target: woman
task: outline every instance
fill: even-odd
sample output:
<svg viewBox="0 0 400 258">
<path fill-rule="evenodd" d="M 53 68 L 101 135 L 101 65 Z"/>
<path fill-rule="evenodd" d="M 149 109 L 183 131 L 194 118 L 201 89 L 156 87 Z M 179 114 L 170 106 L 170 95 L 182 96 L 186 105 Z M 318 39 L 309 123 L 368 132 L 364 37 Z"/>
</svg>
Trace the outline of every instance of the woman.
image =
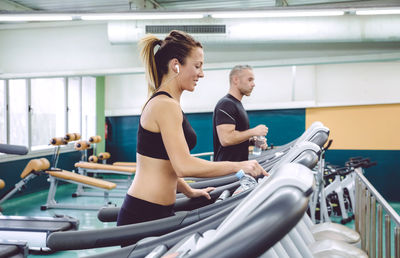
<svg viewBox="0 0 400 258">
<path fill-rule="evenodd" d="M 202 69 L 204 58 L 202 45 L 186 33 L 172 30 L 165 40 L 160 40 L 152 35 L 145 36 L 139 43 L 149 85 L 149 91 L 152 95 L 145 105 L 143 109 L 139 124 L 137 150 L 137 168 L 134 180 L 128 191 L 118 217 L 117 225 L 123 225 L 153 220 L 174 215 L 173 208 L 176 198 L 177 190 L 183 193 L 190 198 L 202 196 L 210 199 L 209 191 L 215 188 L 197 189 L 192 189 L 181 177 L 213 177 L 227 175 L 243 169 L 246 173 L 256 176 L 261 174 L 268 175 L 265 171 L 256 161 L 230 162 L 212 162 L 190 156 L 190 150 L 196 145 L 196 135 L 182 111 L 180 105 L 180 98 L 184 90 L 193 91 L 199 79 L 204 77 Z M 155 46 L 159 46 L 158 51 L 154 54 Z"/>
</svg>

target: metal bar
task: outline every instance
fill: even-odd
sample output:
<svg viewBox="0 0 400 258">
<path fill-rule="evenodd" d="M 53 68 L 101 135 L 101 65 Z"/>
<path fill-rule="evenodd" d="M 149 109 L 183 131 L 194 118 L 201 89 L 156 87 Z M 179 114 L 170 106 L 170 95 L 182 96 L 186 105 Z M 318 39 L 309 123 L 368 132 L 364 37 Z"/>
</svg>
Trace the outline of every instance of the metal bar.
<svg viewBox="0 0 400 258">
<path fill-rule="evenodd" d="M 191 154 L 191 156 L 196 157 L 210 156 L 214 154 L 214 152 L 205 152 L 201 153 Z"/>
<path fill-rule="evenodd" d="M 295 95 L 296 91 L 295 92 L 296 84 L 296 66 L 292 66 L 292 84 L 291 95 L 292 101 L 295 101 L 296 99 L 296 93 Z"/>
<path fill-rule="evenodd" d="M 391 257 L 391 219 L 389 215 L 387 214 L 385 214 L 385 257 Z"/>
<path fill-rule="evenodd" d="M 28 144 L 28 148 L 31 152 L 32 148 L 32 118 L 33 114 L 32 110 L 32 106 L 31 87 L 31 79 L 27 79 L 29 80 L 26 80 L 26 88 L 27 94 L 26 98 L 28 110 L 27 113 L 27 126 Z"/>
<path fill-rule="evenodd" d="M 10 144 L 10 107 L 9 98 L 10 100 L 9 91 L 9 80 L 5 80 L 5 96 L 6 112 L 6 116 L 5 120 L 6 126 L 6 143 L 9 144 Z"/>
<path fill-rule="evenodd" d="M 400 227 L 398 226 L 397 225 L 394 229 L 395 233 L 395 258 L 400 258 Z"/>
<path fill-rule="evenodd" d="M 396 212 L 379 193 L 363 175 L 362 173 L 362 169 L 360 168 L 356 168 L 358 169 L 355 169 L 356 174 L 360 179 L 365 186 L 382 206 L 383 206 L 383 208 L 386 212 L 394 221 L 397 225 L 400 225 L 400 217 Z"/>
<path fill-rule="evenodd" d="M 64 107 L 64 112 L 65 118 L 64 116 L 65 125 L 64 127 L 65 133 L 68 133 L 69 123 L 68 115 L 69 111 L 68 102 L 68 97 L 69 99 L 68 92 L 69 88 L 68 87 L 68 82 L 69 82 L 67 77 L 64 77 L 63 80 L 64 91 L 65 97 L 64 95 L 65 100 Z"/>
<path fill-rule="evenodd" d="M 80 115 L 79 126 L 80 130 L 79 133 L 80 133 L 82 137 L 87 137 L 87 135 L 84 136 L 83 133 L 83 112 L 82 107 L 83 109 L 83 102 L 82 104 L 83 99 L 82 86 L 82 77 L 79 77 L 79 117 Z"/>
<path fill-rule="evenodd" d="M 378 215 L 378 258 L 382 258 L 383 256 L 383 210 L 381 204 L 379 204 L 377 205 Z"/>
<path fill-rule="evenodd" d="M 365 235 L 366 231 L 366 221 L 365 216 L 366 218 L 365 209 L 365 205 L 366 191 L 367 191 L 365 187 L 363 186 L 361 190 L 360 209 L 360 218 L 361 216 L 360 223 L 360 227 L 361 245 L 361 249 L 365 251 L 366 249 L 366 239 Z"/>
<path fill-rule="evenodd" d="M 371 198 L 371 226 L 372 224 L 371 233 L 370 244 L 371 242 L 370 248 L 369 257 L 374 258 L 376 257 L 376 199 L 373 195 Z"/>
<path fill-rule="evenodd" d="M 366 212 L 365 225 L 366 229 L 365 234 L 365 250 L 369 256 L 369 251 L 371 243 L 370 244 L 371 226 L 371 213 L 370 215 L 371 209 L 371 196 L 369 191 L 367 189 L 366 192 Z"/>
<path fill-rule="evenodd" d="M 359 225 L 360 221 L 359 220 L 359 216 L 360 212 L 359 207 L 360 206 L 358 202 L 359 202 L 360 198 L 360 182 L 359 178 L 355 178 L 355 189 L 356 203 L 358 204 L 354 204 L 355 206 L 354 210 L 355 222 L 355 230 L 358 232 L 360 232 L 360 228 Z"/>
</svg>

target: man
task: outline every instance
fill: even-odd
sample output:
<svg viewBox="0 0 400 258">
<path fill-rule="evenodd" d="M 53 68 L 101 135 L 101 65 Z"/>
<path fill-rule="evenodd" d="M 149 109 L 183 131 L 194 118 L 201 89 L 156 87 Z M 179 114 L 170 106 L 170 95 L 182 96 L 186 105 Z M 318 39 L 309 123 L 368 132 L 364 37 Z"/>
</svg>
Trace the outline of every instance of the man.
<svg viewBox="0 0 400 258">
<path fill-rule="evenodd" d="M 254 136 L 266 136 L 268 129 L 265 125 L 259 125 L 253 128 L 249 129 L 249 121 L 248 116 L 241 102 L 243 96 L 250 96 L 253 89 L 255 87 L 253 69 L 247 65 L 238 65 L 232 69 L 229 76 L 230 82 L 230 88 L 228 94 L 219 100 L 214 110 L 213 119 L 213 133 L 214 155 L 214 161 L 241 161 L 248 160 L 248 153 L 249 141 L 253 139 Z M 268 145 L 264 142 L 261 149 L 266 149 Z"/>
</svg>

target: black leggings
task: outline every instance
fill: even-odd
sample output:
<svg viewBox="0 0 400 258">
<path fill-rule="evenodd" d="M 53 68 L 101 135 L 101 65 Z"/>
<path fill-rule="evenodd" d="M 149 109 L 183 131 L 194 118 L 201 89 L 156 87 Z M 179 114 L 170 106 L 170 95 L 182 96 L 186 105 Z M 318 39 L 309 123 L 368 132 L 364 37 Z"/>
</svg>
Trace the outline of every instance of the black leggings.
<svg viewBox="0 0 400 258">
<path fill-rule="evenodd" d="M 136 198 L 128 194 L 125 197 L 124 201 L 119 212 L 117 222 L 117 226 L 119 226 L 137 223 L 149 221 L 163 218 L 175 215 L 173 209 L 174 205 L 166 206 L 149 202 L 141 199 Z"/>
</svg>

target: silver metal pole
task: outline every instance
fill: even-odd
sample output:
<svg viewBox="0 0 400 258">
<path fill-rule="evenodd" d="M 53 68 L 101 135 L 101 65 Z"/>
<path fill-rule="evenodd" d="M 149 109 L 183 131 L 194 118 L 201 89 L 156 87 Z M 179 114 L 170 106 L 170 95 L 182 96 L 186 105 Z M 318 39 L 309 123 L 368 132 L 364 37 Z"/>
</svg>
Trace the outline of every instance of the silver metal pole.
<svg viewBox="0 0 400 258">
<path fill-rule="evenodd" d="M 385 257 L 391 257 L 391 220 L 389 215 L 387 214 L 385 214 Z"/>
<path fill-rule="evenodd" d="M 398 225 L 397 224 L 394 230 L 395 232 L 395 258 L 400 258 L 400 229 Z"/>
<path fill-rule="evenodd" d="M 360 212 L 360 218 L 361 216 L 360 223 L 360 227 L 361 245 L 361 249 L 365 251 L 366 251 L 366 221 L 365 207 L 366 189 L 363 185 L 361 192 Z"/>
<path fill-rule="evenodd" d="M 365 250 L 369 256 L 370 245 L 371 245 L 370 241 L 371 229 L 371 196 L 369 191 L 367 189 L 366 192 L 366 212 L 365 227 L 366 225 L 365 240 L 366 244 L 365 245 Z"/>
<path fill-rule="evenodd" d="M 371 230 L 371 234 L 370 243 L 371 243 L 370 247 L 370 251 L 369 255 L 371 258 L 375 258 L 376 256 L 376 199 L 373 195 L 371 198 L 371 223 L 372 227 Z"/>
<path fill-rule="evenodd" d="M 379 204 L 377 205 L 378 215 L 378 258 L 382 258 L 383 256 L 383 212 L 381 204 Z"/>
<path fill-rule="evenodd" d="M 360 209 L 359 210 L 360 204 L 360 182 L 359 178 L 356 178 L 355 181 L 355 194 L 356 198 L 354 211 L 355 213 L 355 229 L 359 234 L 360 230 L 359 223 L 360 223 L 359 219 Z"/>
</svg>

